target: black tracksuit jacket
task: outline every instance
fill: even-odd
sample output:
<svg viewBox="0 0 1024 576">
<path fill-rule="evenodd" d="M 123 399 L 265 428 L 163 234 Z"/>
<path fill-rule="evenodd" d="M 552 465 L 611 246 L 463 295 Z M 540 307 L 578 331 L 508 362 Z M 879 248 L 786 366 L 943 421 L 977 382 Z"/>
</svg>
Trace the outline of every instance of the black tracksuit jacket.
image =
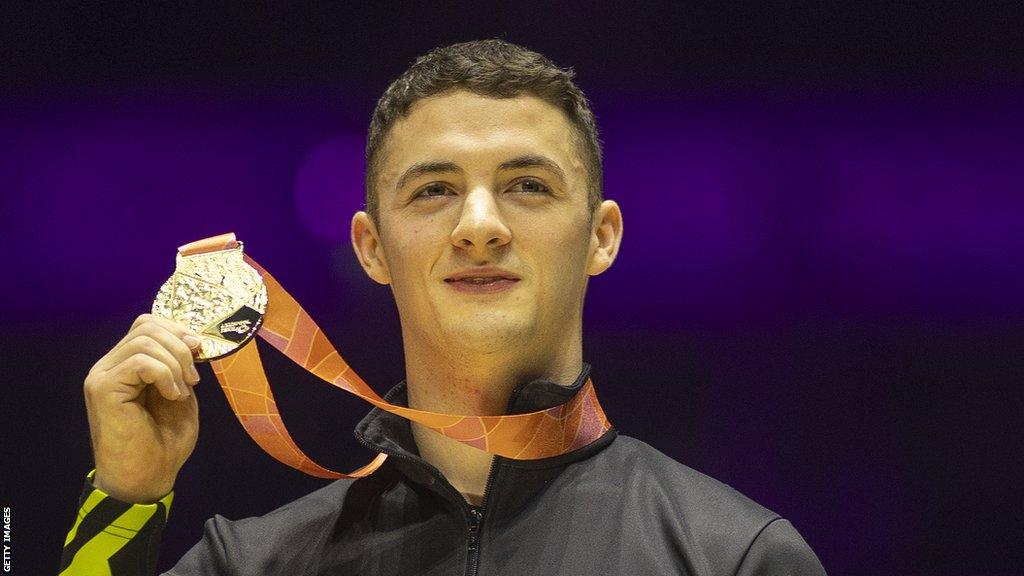
<svg viewBox="0 0 1024 576">
<path fill-rule="evenodd" d="M 817 575 L 825 573 L 816 556 L 789 522 L 721 483 L 676 462 L 646 444 L 611 430 L 587 447 L 561 456 L 528 462 L 496 457 L 481 507 L 469 506 L 438 470 L 418 456 L 408 421 L 375 408 L 356 428 L 356 437 L 366 446 L 391 455 L 381 469 L 363 480 L 338 480 L 263 517 L 230 521 L 218 515 L 206 522 L 203 539 L 167 574 L 174 575 L 492 575 L 562 574 Z M 590 372 L 586 364 L 575 384 L 568 387 L 537 380 L 520 387 L 510 398 L 509 413 L 524 413 L 561 404 L 578 391 Z M 407 405 L 404 381 L 386 395 L 390 403 Z"/>
</svg>

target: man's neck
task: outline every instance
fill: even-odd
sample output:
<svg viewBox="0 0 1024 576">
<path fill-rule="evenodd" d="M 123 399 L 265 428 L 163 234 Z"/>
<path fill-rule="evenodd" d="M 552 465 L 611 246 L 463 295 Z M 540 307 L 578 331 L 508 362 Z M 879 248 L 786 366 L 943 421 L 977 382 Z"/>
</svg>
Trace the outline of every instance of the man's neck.
<svg viewBox="0 0 1024 576">
<path fill-rule="evenodd" d="M 559 353 L 530 361 L 518 356 L 472 355 L 454 356 L 450 354 L 437 354 L 406 345 L 406 378 L 410 408 L 453 414 L 482 415 L 505 415 L 511 392 L 520 384 L 538 379 L 568 385 L 574 382 L 582 369 L 582 350 L 578 341 Z M 493 455 L 450 439 L 412 422 L 412 432 L 421 456 L 441 471 L 449 481 L 471 504 L 478 505 L 482 502 Z"/>
</svg>

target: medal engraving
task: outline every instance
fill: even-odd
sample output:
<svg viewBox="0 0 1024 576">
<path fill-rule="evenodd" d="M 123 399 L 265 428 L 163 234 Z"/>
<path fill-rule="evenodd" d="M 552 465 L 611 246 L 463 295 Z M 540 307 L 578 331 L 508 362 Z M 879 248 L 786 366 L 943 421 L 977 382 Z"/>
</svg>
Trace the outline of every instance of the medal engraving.
<svg viewBox="0 0 1024 576">
<path fill-rule="evenodd" d="M 213 360 L 229 354 L 244 344 L 255 335 L 262 323 L 267 306 L 267 290 L 259 273 L 243 259 L 242 244 L 235 248 L 188 255 L 177 254 L 175 273 L 161 286 L 153 305 L 154 314 L 174 321 L 187 327 L 200 336 L 201 348 L 195 359 L 199 361 Z"/>
</svg>

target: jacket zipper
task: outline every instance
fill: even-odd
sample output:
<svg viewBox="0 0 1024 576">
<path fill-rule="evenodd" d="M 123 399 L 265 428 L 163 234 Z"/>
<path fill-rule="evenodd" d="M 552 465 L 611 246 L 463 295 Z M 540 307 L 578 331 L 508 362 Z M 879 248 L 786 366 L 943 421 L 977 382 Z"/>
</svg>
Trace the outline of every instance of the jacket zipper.
<svg viewBox="0 0 1024 576">
<path fill-rule="evenodd" d="M 464 504 L 468 524 L 467 553 L 467 576 L 476 576 L 479 568 L 480 546 L 480 533 L 486 514 L 489 495 L 495 479 L 499 456 L 494 456 L 491 464 L 480 507 L 476 508 Z"/>
<path fill-rule="evenodd" d="M 495 476 L 500 456 L 494 456 L 488 475 L 488 480 L 483 493 L 481 505 L 478 509 L 470 507 L 461 493 L 457 492 L 437 469 L 425 461 L 417 461 L 403 454 L 375 446 L 357 436 L 357 440 L 364 446 L 372 451 L 380 452 L 397 459 L 423 465 L 437 477 L 443 479 L 445 484 L 454 497 L 459 501 L 468 525 L 467 544 L 467 576 L 477 576 L 479 564 L 480 530 L 484 519 L 490 491 L 495 480 Z"/>
<path fill-rule="evenodd" d="M 495 455 L 493 458 L 479 509 L 471 509 L 465 503 L 465 499 L 459 495 L 467 516 L 469 527 L 467 564 L 467 576 L 477 576 L 479 565 L 480 532 L 486 515 L 490 492 L 496 479 L 496 474 L 501 456 Z M 514 406 L 523 387 L 517 387 L 512 393 L 508 402 L 509 407 Z"/>
</svg>

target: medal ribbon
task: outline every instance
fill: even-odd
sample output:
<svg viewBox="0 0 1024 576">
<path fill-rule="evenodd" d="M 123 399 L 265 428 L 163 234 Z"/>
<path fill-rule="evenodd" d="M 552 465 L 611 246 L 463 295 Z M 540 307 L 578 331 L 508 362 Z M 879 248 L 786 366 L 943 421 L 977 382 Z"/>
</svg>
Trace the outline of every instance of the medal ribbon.
<svg viewBox="0 0 1024 576">
<path fill-rule="evenodd" d="M 531 413 L 491 416 L 452 415 L 413 409 L 387 403 L 353 371 L 309 315 L 270 273 L 246 254 L 243 259 L 262 275 L 268 297 L 267 310 L 257 335 L 297 364 L 326 382 L 357 396 L 379 408 L 420 424 L 455 440 L 484 451 L 512 459 L 529 460 L 556 456 L 588 445 L 612 427 L 598 401 L 592 382 L 589 378 L 574 397 L 561 405 Z M 315 463 L 299 449 L 283 423 L 262 365 L 254 338 L 229 356 L 212 361 L 211 365 L 233 411 L 251 438 L 275 459 L 310 475 L 323 478 L 357 478 L 370 474 L 384 462 L 386 454 L 379 454 L 368 464 L 348 474 L 332 471 Z M 232 232 L 190 243 L 178 248 L 182 256 L 233 249 L 240 246 Z"/>
</svg>

